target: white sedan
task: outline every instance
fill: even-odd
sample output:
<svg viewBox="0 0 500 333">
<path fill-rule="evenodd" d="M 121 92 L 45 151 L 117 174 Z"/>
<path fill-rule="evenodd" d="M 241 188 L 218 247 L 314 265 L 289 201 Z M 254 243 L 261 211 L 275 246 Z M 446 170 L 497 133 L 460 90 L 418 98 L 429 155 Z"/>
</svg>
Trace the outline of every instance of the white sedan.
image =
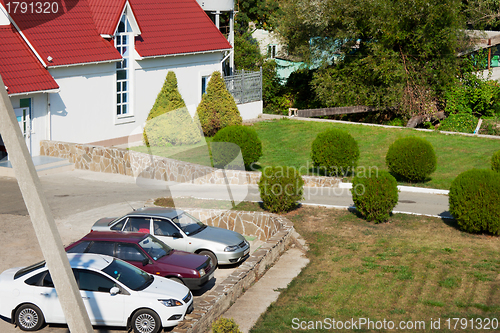
<svg viewBox="0 0 500 333">
<path fill-rule="evenodd" d="M 131 328 L 137 333 L 156 333 L 163 327 L 176 326 L 193 308 L 193 296 L 186 286 L 162 277 L 151 275 L 127 263 L 109 256 L 94 254 L 67 254 L 92 325 L 118 326 Z M 42 327 L 44 323 L 66 323 L 65 317 L 47 267 L 43 261 L 28 267 L 9 269 L 0 274 L 0 315 L 9 318 L 24 331 L 34 331 Z"/>
</svg>

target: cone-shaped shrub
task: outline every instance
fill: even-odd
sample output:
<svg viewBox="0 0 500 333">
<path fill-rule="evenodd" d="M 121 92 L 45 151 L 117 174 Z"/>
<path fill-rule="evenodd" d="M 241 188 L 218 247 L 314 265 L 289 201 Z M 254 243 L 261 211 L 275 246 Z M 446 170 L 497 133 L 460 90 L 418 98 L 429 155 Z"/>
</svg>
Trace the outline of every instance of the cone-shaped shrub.
<svg viewBox="0 0 500 333">
<path fill-rule="evenodd" d="M 500 172 L 500 150 L 496 152 L 495 152 L 492 157 L 491 163 L 491 167 L 493 171 Z"/>
<path fill-rule="evenodd" d="M 199 120 L 203 133 L 207 136 L 213 136 L 221 129 L 229 126 L 242 124 L 242 119 L 233 97 L 228 91 L 222 78 L 220 72 L 216 71 L 212 75 L 208 83 L 206 92 L 203 96 L 201 101 L 197 108 L 195 119 Z"/>
<path fill-rule="evenodd" d="M 436 169 L 437 159 L 432 146 L 427 140 L 417 137 L 410 136 L 398 139 L 390 146 L 386 156 L 386 162 L 387 166 L 391 172 L 411 182 L 424 181 Z"/>
<path fill-rule="evenodd" d="M 199 131 L 195 125 L 178 90 L 176 75 L 173 71 L 168 71 L 164 84 L 153 106 L 148 115 L 146 125 L 143 134 L 144 143 L 147 145 L 159 146 L 170 145 L 193 144 L 201 141 L 201 136 L 195 132 Z M 163 116 L 170 112 L 174 112 L 167 116 Z"/>
<path fill-rule="evenodd" d="M 449 208 L 450 212 L 454 217 L 462 230 L 473 233 L 488 232 L 496 235 L 500 235 L 500 173 L 487 169 L 473 169 L 464 172 L 454 179 L 451 185 L 449 196 Z"/>
<path fill-rule="evenodd" d="M 291 167 L 282 166 L 276 166 L 274 167 L 266 167 L 263 171 L 258 185 L 264 208 L 273 213 L 278 213 L 287 212 L 293 209 L 297 206 L 297 202 L 303 198 L 303 191 L 304 181 L 296 169 Z"/>
<path fill-rule="evenodd" d="M 244 164 L 247 170 L 252 163 L 257 162 L 262 155 L 262 145 L 256 131 L 246 126 L 237 125 L 239 126 L 229 126 L 224 128 L 217 132 L 213 138 L 212 143 L 217 142 L 224 143 L 224 142 L 236 144 L 240 148 L 235 151 L 228 145 L 221 144 L 217 145 L 212 144 L 211 149 L 215 167 L 222 168 L 229 164 L 233 161 L 240 151 L 242 155 Z"/>
<path fill-rule="evenodd" d="M 385 171 L 378 171 L 365 176 L 357 175 L 353 180 L 353 186 L 351 190 L 353 200 L 357 210 L 367 221 L 375 221 L 375 223 L 385 222 L 389 217 L 391 212 L 398 202 L 398 194 L 397 181 L 391 174 Z"/>
<path fill-rule="evenodd" d="M 327 175 L 332 176 L 343 176 L 354 171 L 357 165 L 360 153 L 357 143 L 353 137 L 348 132 L 337 129 L 331 129 L 318 134 L 312 144 L 311 152 L 311 156 L 314 166 Z"/>
</svg>

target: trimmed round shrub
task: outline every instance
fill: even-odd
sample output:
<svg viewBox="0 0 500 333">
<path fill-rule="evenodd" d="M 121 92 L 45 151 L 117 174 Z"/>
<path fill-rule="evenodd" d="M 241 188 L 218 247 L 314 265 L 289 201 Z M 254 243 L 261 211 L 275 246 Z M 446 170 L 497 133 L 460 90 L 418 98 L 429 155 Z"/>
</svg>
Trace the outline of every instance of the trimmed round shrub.
<svg viewBox="0 0 500 333">
<path fill-rule="evenodd" d="M 375 221 L 375 223 L 379 223 L 387 221 L 393 209 L 398 203 L 398 194 L 397 181 L 391 174 L 385 171 L 377 171 L 366 176 L 356 175 L 352 181 L 353 186 L 351 190 L 353 200 L 357 210 L 367 221 Z"/>
<path fill-rule="evenodd" d="M 359 149 L 356 141 L 348 132 L 337 129 L 331 129 L 318 134 L 312 144 L 311 152 L 311 156 L 314 166 L 329 176 L 344 176 L 350 173 L 353 173 L 360 155 Z"/>
<path fill-rule="evenodd" d="M 487 169 L 473 169 L 464 172 L 454 179 L 451 185 L 449 196 L 449 210 L 456 220 L 461 229 L 467 232 L 473 233 L 488 232 L 496 235 L 500 235 L 500 173 Z"/>
<path fill-rule="evenodd" d="M 500 172 L 500 150 L 496 152 L 495 152 L 492 157 L 491 163 L 491 167 L 493 171 Z"/>
<path fill-rule="evenodd" d="M 241 333 L 238 326 L 233 318 L 229 319 L 223 317 L 219 317 L 216 321 L 212 323 L 212 332 L 215 333 Z"/>
<path fill-rule="evenodd" d="M 451 114 L 446 118 L 440 122 L 439 129 L 441 131 L 447 131 L 467 133 L 473 133 L 478 123 L 478 118 L 473 115 L 469 113 L 458 113 L 456 114 Z"/>
<path fill-rule="evenodd" d="M 398 139 L 390 146 L 386 156 L 386 164 L 390 171 L 410 182 L 424 181 L 431 173 L 435 171 L 437 163 L 437 159 L 432 146 L 427 140 L 417 137 L 410 136 Z"/>
<path fill-rule="evenodd" d="M 299 200 L 303 199 L 303 191 L 304 181 L 296 169 L 291 167 L 281 166 L 275 166 L 273 167 L 266 167 L 263 171 L 258 184 L 261 198 L 265 209 L 273 213 L 280 213 L 287 212 L 295 208 Z"/>
<path fill-rule="evenodd" d="M 234 98 L 228 90 L 220 72 L 217 71 L 212 74 L 207 86 L 206 92 L 202 97 L 200 104 L 198 105 L 195 117 L 195 121 L 198 121 L 205 136 L 213 136 L 221 129 L 233 125 L 242 125 L 242 119 Z"/>
<path fill-rule="evenodd" d="M 147 144 L 152 147 L 165 146 L 165 147 L 183 145 L 188 145 L 195 144 L 201 141 L 203 137 L 197 125 L 193 121 L 186 107 L 171 111 L 157 116 L 147 121 L 144 130 L 144 134 L 147 139 Z"/>
<path fill-rule="evenodd" d="M 230 126 L 222 129 L 214 136 L 211 146 L 212 157 L 214 162 L 214 166 L 217 167 L 222 168 L 231 163 L 237 157 L 240 150 L 243 158 L 243 163 L 247 169 L 252 163 L 257 162 L 262 155 L 262 145 L 256 131 L 246 126 Z M 224 144 L 226 143 L 232 143 L 236 145 Z"/>
</svg>

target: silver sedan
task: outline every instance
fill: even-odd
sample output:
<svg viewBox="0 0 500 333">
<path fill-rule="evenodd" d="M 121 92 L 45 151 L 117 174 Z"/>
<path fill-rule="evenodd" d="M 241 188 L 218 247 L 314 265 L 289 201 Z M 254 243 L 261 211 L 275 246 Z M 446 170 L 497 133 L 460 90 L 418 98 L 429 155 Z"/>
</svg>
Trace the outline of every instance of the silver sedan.
<svg viewBox="0 0 500 333">
<path fill-rule="evenodd" d="M 166 244 L 175 249 L 205 255 L 211 258 L 213 264 L 225 265 L 238 263 L 247 258 L 250 250 L 249 244 L 242 235 L 234 231 L 216 227 L 207 226 L 197 219 L 182 210 L 172 208 L 150 207 L 144 207 L 131 212 L 120 218 L 102 218 L 95 223 L 92 228 L 93 231 L 104 230 L 139 232 L 149 233 L 155 236 Z"/>
</svg>

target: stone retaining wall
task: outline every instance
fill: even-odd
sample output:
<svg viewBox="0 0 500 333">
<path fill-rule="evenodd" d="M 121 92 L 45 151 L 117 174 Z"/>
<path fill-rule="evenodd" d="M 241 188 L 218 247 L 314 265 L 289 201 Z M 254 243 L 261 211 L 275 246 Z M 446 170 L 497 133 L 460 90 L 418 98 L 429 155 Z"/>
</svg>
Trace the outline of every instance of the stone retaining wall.
<svg viewBox="0 0 500 333">
<path fill-rule="evenodd" d="M 193 333 L 209 331 L 212 323 L 220 316 L 257 280 L 264 274 L 268 267 L 273 264 L 293 241 L 292 235 L 294 231 L 293 223 L 285 218 L 274 214 L 257 212 L 213 210 L 182 208 L 186 211 L 210 225 L 217 226 L 237 231 L 247 235 L 254 235 L 266 242 L 254 252 L 228 277 L 214 288 L 199 297 L 199 301 L 193 312 L 186 316 L 185 320 L 171 331 L 178 333 Z"/>
<path fill-rule="evenodd" d="M 75 164 L 75 168 L 99 172 L 114 173 L 136 177 L 185 183 L 202 184 L 215 184 L 226 185 L 223 170 L 214 168 L 133 151 L 129 150 L 107 147 L 52 141 L 42 140 L 40 150 L 41 155 L 64 158 Z M 225 174 L 229 184 L 238 185 L 244 185 L 257 184 L 260 178 L 260 172 L 252 172 L 236 170 L 226 170 Z M 306 187 L 338 187 L 340 182 L 339 178 L 331 177 L 302 176 Z"/>
</svg>

